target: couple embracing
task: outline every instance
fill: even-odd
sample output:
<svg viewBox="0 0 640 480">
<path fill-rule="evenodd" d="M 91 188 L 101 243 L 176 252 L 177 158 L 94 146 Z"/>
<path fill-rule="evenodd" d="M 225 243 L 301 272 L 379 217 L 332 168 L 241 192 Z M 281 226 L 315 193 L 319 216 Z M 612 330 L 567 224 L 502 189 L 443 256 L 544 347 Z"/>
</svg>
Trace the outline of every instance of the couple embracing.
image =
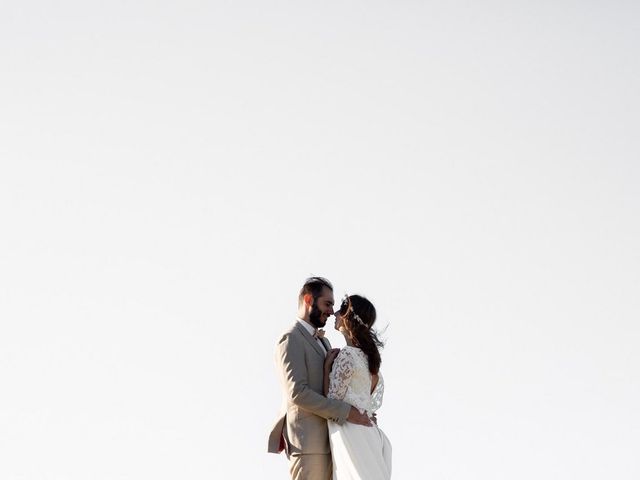
<svg viewBox="0 0 640 480">
<path fill-rule="evenodd" d="M 278 453 L 284 450 L 289 460 L 291 477 L 297 480 L 389 480 L 391 473 L 391 444 L 377 424 L 374 412 L 381 406 L 384 384 L 379 371 L 381 360 L 379 349 L 382 345 L 372 327 L 376 318 L 376 309 L 370 301 L 359 295 L 346 296 L 335 313 L 332 283 L 321 277 L 310 277 L 304 284 L 299 294 L 297 322 L 281 336 L 276 347 L 276 362 L 281 379 L 285 401 L 284 408 L 269 437 L 269 452 Z M 342 350 L 332 349 L 321 328 L 335 314 L 335 328 L 343 334 L 347 344 Z"/>
</svg>

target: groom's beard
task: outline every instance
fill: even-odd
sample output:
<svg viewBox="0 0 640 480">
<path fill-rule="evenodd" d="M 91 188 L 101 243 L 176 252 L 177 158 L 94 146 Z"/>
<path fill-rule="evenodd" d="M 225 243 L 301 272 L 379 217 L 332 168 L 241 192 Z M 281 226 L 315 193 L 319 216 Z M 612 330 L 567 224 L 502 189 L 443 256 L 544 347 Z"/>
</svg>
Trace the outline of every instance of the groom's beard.
<svg viewBox="0 0 640 480">
<path fill-rule="evenodd" d="M 324 321 L 322 318 L 322 311 L 314 304 L 311 309 L 309 316 L 310 323 L 317 328 L 321 328 L 325 326 L 326 322 L 326 318 Z"/>
</svg>

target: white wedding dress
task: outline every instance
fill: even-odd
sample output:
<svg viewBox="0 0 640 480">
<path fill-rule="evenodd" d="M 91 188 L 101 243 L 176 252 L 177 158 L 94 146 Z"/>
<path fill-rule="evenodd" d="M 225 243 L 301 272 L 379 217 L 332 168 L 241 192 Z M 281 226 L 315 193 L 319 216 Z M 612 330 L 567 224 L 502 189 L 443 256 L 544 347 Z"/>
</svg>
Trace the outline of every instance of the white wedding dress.
<svg viewBox="0 0 640 480">
<path fill-rule="evenodd" d="M 391 444 L 382 430 L 374 424 L 370 427 L 358 425 L 347 422 L 341 425 L 329 420 L 328 425 L 333 463 L 333 480 L 388 480 L 391 476 Z M 368 368 L 368 360 L 366 354 L 357 347 L 346 346 L 338 354 L 331 369 L 328 397 L 345 401 L 358 409 L 362 412 L 366 411 L 370 416 L 381 406 L 384 389 L 383 379 L 380 374 L 375 390 L 371 394 L 372 377 Z"/>
</svg>

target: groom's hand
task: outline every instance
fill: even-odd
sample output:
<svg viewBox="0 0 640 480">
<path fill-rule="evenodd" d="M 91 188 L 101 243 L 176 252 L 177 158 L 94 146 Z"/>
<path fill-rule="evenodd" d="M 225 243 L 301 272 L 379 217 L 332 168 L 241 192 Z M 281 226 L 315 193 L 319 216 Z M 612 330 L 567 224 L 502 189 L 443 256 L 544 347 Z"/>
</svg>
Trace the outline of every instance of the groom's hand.
<svg viewBox="0 0 640 480">
<path fill-rule="evenodd" d="M 372 426 L 371 420 L 366 413 L 360 413 L 360 411 L 352 406 L 347 417 L 347 421 L 354 424 L 366 426 Z"/>
</svg>

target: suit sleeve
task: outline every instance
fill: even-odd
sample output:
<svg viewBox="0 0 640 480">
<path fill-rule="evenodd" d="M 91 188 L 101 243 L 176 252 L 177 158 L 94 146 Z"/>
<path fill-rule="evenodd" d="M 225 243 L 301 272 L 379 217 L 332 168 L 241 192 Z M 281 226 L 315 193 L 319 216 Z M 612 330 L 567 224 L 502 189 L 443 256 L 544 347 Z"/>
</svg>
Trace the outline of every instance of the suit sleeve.
<svg viewBox="0 0 640 480">
<path fill-rule="evenodd" d="M 339 400 L 327 398 L 309 387 L 308 372 L 304 352 L 304 347 L 292 335 L 285 335 L 276 346 L 276 361 L 282 372 L 284 382 L 289 400 L 298 407 L 321 417 L 332 420 L 341 425 L 345 422 L 351 407 L 348 403 Z"/>
</svg>

